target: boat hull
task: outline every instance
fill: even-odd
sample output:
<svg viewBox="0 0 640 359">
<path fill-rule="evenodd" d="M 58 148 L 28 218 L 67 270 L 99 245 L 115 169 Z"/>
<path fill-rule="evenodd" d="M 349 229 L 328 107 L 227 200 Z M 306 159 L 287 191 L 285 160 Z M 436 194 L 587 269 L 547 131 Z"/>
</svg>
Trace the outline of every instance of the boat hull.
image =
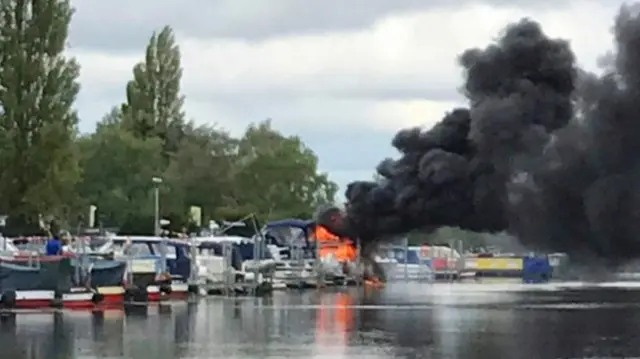
<svg viewBox="0 0 640 359">
<path fill-rule="evenodd" d="M 43 257 L 48 259 L 37 260 L 39 263 L 29 266 L 27 261 L 20 259 L 0 259 L 0 293 L 8 291 L 32 291 L 36 290 L 55 291 L 60 291 L 64 292 L 70 290 L 72 286 L 72 281 L 73 269 L 69 258 Z"/>
<path fill-rule="evenodd" d="M 73 283 L 79 286 L 85 285 L 85 283 L 89 283 L 92 288 L 107 287 L 113 287 L 122 286 L 127 267 L 126 262 L 122 261 L 102 259 L 98 258 L 92 258 L 89 265 L 91 269 L 89 281 L 81 281 L 81 283 Z M 74 261 L 74 266 L 80 265 L 80 262 Z"/>
</svg>

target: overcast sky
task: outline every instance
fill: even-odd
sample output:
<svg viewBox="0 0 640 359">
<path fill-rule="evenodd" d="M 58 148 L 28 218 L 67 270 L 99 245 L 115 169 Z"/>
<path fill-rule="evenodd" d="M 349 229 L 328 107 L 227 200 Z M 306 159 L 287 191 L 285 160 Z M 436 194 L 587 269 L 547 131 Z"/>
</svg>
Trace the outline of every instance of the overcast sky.
<svg viewBox="0 0 640 359">
<path fill-rule="evenodd" d="M 508 22 L 527 17 L 540 21 L 548 34 L 569 39 L 583 67 L 593 70 L 598 56 L 611 48 L 611 26 L 620 1 L 614 0 L 548 1 L 394 0 L 151 0 L 75 0 L 76 13 L 71 32 L 70 51 L 82 65 L 81 79 L 82 89 L 77 103 L 83 132 L 93 131 L 96 123 L 112 106 L 123 101 L 125 85 L 130 78 L 133 65 L 143 58 L 144 48 L 152 32 L 167 24 L 174 28 L 182 51 L 184 71 L 183 86 L 188 117 L 200 123 L 216 123 L 238 134 L 250 123 L 272 117 L 275 127 L 288 134 L 299 134 L 319 156 L 321 168 L 343 187 L 353 179 L 371 179 L 375 165 L 385 157 L 395 155 L 389 140 L 398 129 L 414 125 L 432 126 L 449 109 L 463 102 L 457 91 L 461 80 L 455 58 L 466 48 L 486 45 Z"/>
</svg>

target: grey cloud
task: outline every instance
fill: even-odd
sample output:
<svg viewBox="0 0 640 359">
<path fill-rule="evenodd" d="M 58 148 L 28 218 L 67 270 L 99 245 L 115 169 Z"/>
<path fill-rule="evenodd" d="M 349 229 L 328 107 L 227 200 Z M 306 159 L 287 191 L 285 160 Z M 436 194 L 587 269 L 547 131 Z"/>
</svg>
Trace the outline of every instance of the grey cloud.
<svg viewBox="0 0 640 359">
<path fill-rule="evenodd" d="M 541 2 L 530 0 L 511 1 L 505 0 L 461 0 L 453 2 L 444 0 L 306 0 L 191 0 L 184 2 L 173 0 L 113 0 L 109 1 L 75 0 L 73 4 L 77 10 L 71 29 L 71 45 L 80 48 L 102 49 L 112 51 L 140 51 L 154 30 L 169 24 L 179 32 L 191 37 L 206 38 L 241 38 L 249 40 L 258 40 L 275 36 L 349 30 L 367 27 L 385 15 L 450 6 L 457 7 L 480 2 L 501 5 L 549 6 L 551 2 Z M 557 2 L 552 2 L 555 7 L 562 6 Z"/>
<path fill-rule="evenodd" d="M 77 0 L 73 2 L 77 10 L 72 29 L 72 44 L 77 47 L 84 47 L 126 50 L 143 46 L 153 30 L 166 25 L 170 25 L 183 34 L 194 37 L 224 37 L 243 38 L 252 40 L 284 35 L 328 31 L 337 31 L 365 27 L 373 23 L 378 18 L 387 14 L 432 7 L 445 1 L 403 0 L 351 0 L 347 2 L 339 0 L 311 1 L 289 0 L 270 0 L 266 1 L 246 0 L 192 0 L 185 2 L 170 0 L 139 0 L 135 1 L 115 0 L 104 2 L 92 0 Z"/>
<path fill-rule="evenodd" d="M 289 91 L 253 91 L 230 93 L 220 93 L 215 91 L 195 90 L 188 91 L 188 98 L 197 101 L 214 101 L 229 104 L 242 104 L 251 103 L 253 107 L 265 106 L 271 108 L 271 104 L 301 101 L 308 99 L 328 101 L 338 101 L 343 100 L 356 101 L 409 101 L 413 100 L 448 101 L 454 102 L 462 100 L 462 96 L 452 87 L 435 88 L 428 86 L 428 82 L 424 81 L 425 86 L 413 88 L 409 86 L 405 89 L 364 88 L 356 90 L 344 91 L 328 91 L 321 89 L 314 91 L 301 91 L 294 88 Z"/>
</svg>

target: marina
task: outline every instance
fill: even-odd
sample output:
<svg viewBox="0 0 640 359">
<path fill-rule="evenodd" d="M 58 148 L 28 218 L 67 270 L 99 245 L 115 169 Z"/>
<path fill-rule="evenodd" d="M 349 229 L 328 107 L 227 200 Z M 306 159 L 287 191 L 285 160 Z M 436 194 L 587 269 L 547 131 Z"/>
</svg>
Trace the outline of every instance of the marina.
<svg viewBox="0 0 640 359">
<path fill-rule="evenodd" d="M 371 264 L 360 256 L 360 242 L 338 237 L 313 221 L 296 219 L 287 219 L 268 223 L 251 237 L 218 233 L 214 235 L 171 238 L 164 236 L 127 236 L 110 234 L 90 237 L 75 237 L 59 255 L 44 255 L 44 240 L 37 238 L 3 238 L 3 254 L 0 258 L 0 305 L 4 310 L 31 308 L 95 308 L 132 303 L 153 303 L 163 301 L 183 301 L 204 296 L 262 296 L 274 291 L 312 289 L 322 290 L 332 287 L 368 286 L 381 287 L 385 280 L 411 282 L 466 281 L 489 277 L 515 278 L 526 283 L 544 283 L 551 280 L 561 261 L 546 255 L 522 255 L 491 253 L 471 254 L 463 250 L 461 241 L 452 241 L 449 246 L 435 245 L 409 246 L 406 240 L 400 245 L 380 246 Z M 375 273 L 375 266 L 380 267 L 379 273 Z"/>
<path fill-rule="evenodd" d="M 0 260 L 0 307 L 5 310 L 32 308 L 95 308 L 133 303 L 154 303 L 164 301 L 186 301 L 205 296 L 264 296 L 274 291 L 372 286 L 380 288 L 385 280 L 409 282 L 444 282 L 473 281 L 488 277 L 514 278 L 525 283 L 544 283 L 552 280 L 555 272 L 560 273 L 565 261 L 556 255 L 525 255 L 465 252 L 461 241 L 453 239 L 449 245 L 434 245 L 410 246 L 407 240 L 379 247 L 368 264 L 361 256 L 360 243 L 331 233 L 324 226 L 310 220 L 286 219 L 267 223 L 251 237 L 228 235 L 222 230 L 209 235 L 174 238 L 163 236 L 132 236 L 109 234 L 67 239 L 65 250 L 57 255 L 44 255 L 46 238 L 3 238 Z"/>
</svg>

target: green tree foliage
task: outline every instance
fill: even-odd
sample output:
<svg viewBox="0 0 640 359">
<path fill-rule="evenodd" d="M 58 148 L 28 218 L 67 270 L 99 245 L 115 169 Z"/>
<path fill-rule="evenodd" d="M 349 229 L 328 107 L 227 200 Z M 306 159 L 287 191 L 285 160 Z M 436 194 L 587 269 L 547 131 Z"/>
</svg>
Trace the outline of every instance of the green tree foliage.
<svg viewBox="0 0 640 359">
<path fill-rule="evenodd" d="M 74 60 L 63 56 L 69 25 L 73 12 L 69 1 L 57 0 L 2 0 L 0 4 L 0 101 L 2 108 L 0 115 L 0 166 L 2 170 L 0 174 L 0 212 L 11 213 L 10 221 L 17 219 L 22 222 L 37 222 L 38 214 L 51 214 L 62 217 L 68 216 L 74 197 L 72 193 L 79 174 L 73 143 L 76 135 L 77 116 L 72 107 L 80 87 L 77 81 L 79 66 Z"/>
<path fill-rule="evenodd" d="M 203 221 L 214 220 L 217 209 L 231 202 L 230 197 L 234 184 L 233 174 L 236 157 L 237 140 L 233 138 L 226 131 L 207 126 L 196 126 L 191 123 L 184 126 L 184 135 L 164 174 L 169 194 L 162 199 L 167 208 L 173 208 L 174 216 L 181 217 L 182 221 L 186 221 L 189 207 L 194 206 L 199 206 L 204 214 Z"/>
<path fill-rule="evenodd" d="M 63 225 L 79 215 L 86 215 L 91 204 L 97 206 L 97 219 L 103 226 L 120 228 L 122 232 L 133 234 L 152 233 L 154 222 L 154 177 L 161 177 L 160 191 L 161 217 L 171 219 L 173 231 L 189 225 L 191 205 L 200 207 L 205 225 L 210 220 L 238 220 L 255 213 L 261 221 L 283 217 L 310 217 L 318 204 L 334 202 L 337 186 L 318 170 L 318 158 L 298 137 L 285 135 L 273 128 L 269 120 L 252 125 L 238 138 L 215 126 L 202 126 L 186 121 L 182 106 L 180 52 L 171 29 L 166 27 L 151 37 L 144 60 L 134 67 L 132 80 L 127 84 L 124 104 L 114 106 L 98 124 L 95 133 L 76 136 L 77 118 L 72 106 L 79 89 L 76 79 L 80 68 L 74 61 L 65 59 L 62 55 L 72 11 L 67 0 L 40 0 L 36 1 L 0 0 L 2 17 L 0 21 L 0 105 L 0 167 L 0 213 L 9 212 L 11 218 L 37 219 L 39 214 L 52 215 L 62 220 Z"/>
<path fill-rule="evenodd" d="M 181 139 L 184 116 L 183 107 L 184 97 L 181 93 L 180 85 L 182 76 L 181 59 L 180 51 L 170 27 L 165 27 L 158 33 L 153 34 L 147 47 L 144 61 L 137 64 L 133 70 L 133 78 L 126 86 L 126 103 L 122 105 L 123 126 L 137 137 L 143 139 L 157 137 L 162 140 L 164 153 L 166 154 L 175 152 Z"/>
<path fill-rule="evenodd" d="M 321 204 L 333 201 L 338 187 L 328 180 L 327 174 L 317 173 L 318 157 L 296 136 L 285 136 L 272 128 L 271 121 L 267 120 L 261 123 L 250 125 L 238 144 L 238 157 L 235 176 L 236 184 L 233 198 L 242 206 L 250 206 L 253 211 L 269 218 L 289 216 L 300 216 L 311 217 L 312 209 Z"/>
<path fill-rule="evenodd" d="M 98 206 L 98 217 L 105 226 L 117 226 L 132 233 L 152 233 L 154 210 L 152 178 L 162 172 L 163 168 L 162 149 L 162 143 L 158 138 L 141 139 L 117 126 L 104 125 L 99 127 L 97 132 L 81 139 L 78 144 L 81 155 L 81 165 L 83 169 L 83 179 L 78 187 L 78 191 L 86 206 L 93 205 Z"/>
</svg>

